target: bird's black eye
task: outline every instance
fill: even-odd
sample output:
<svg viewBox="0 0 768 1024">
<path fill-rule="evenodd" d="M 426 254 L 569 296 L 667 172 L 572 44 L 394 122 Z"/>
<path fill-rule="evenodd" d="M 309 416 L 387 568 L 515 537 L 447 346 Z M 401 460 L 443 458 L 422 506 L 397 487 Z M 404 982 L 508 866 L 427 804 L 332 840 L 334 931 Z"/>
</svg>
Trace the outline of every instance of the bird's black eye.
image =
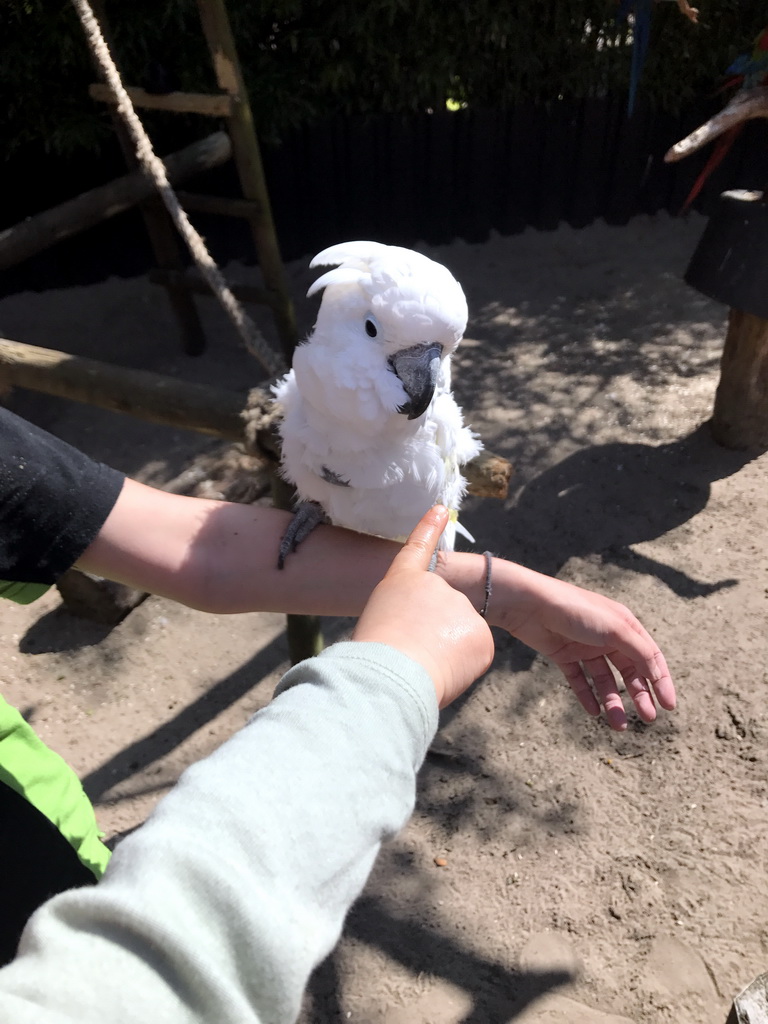
<svg viewBox="0 0 768 1024">
<path fill-rule="evenodd" d="M 365 322 L 365 327 L 366 333 L 370 338 L 374 338 L 378 335 L 378 330 L 376 324 L 371 318 L 367 318 Z"/>
</svg>

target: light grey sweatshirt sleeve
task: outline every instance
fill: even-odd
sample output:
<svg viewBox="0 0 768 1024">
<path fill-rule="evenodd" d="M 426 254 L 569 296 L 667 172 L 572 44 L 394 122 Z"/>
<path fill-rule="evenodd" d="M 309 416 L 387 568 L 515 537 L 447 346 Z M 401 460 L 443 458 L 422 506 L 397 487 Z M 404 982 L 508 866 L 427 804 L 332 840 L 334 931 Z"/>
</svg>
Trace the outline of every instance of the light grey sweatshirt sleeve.
<svg viewBox="0 0 768 1024">
<path fill-rule="evenodd" d="M 18 958 L 0 972 L 0 1023 L 5 1024 L 148 1024 L 294 1022 L 308 975 L 337 942 L 345 915 L 363 887 L 382 842 L 401 829 L 413 810 L 416 774 L 437 727 L 437 706 L 432 682 L 420 666 L 388 646 L 370 643 L 341 643 L 288 671 L 273 702 L 213 755 L 189 769 L 143 827 L 120 844 L 100 885 L 54 897 L 33 916 L 24 934 Z"/>
</svg>

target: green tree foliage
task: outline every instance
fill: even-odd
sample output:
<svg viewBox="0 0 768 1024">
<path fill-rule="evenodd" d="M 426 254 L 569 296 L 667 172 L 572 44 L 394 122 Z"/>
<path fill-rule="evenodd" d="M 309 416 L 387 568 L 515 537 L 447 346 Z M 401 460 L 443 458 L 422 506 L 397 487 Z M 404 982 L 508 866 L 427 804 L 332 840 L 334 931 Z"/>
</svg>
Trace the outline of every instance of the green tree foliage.
<svg viewBox="0 0 768 1024">
<path fill-rule="evenodd" d="M 441 107 L 449 99 L 481 106 L 550 102 L 628 88 L 631 26 L 616 24 L 616 0 L 474 0 L 469 4 L 430 0 L 273 0 L 229 0 L 229 9 L 260 135 L 273 142 L 290 128 L 336 113 L 406 112 Z M 110 123 L 86 93 L 93 74 L 81 27 L 68 0 L 1 0 L 0 5 L 0 83 L 3 153 L 36 141 L 59 153 L 98 146 Z M 641 99 L 672 111 L 696 96 L 713 92 L 733 57 L 746 50 L 765 22 L 765 4 L 756 0 L 699 0 L 700 25 L 692 25 L 670 1 L 656 5 L 648 60 L 641 85 Z M 150 86 L 162 75 L 189 91 L 210 91 L 215 86 L 194 0 L 108 0 L 106 6 L 116 54 L 126 83 Z M 198 134 L 211 129 L 196 119 Z"/>
</svg>

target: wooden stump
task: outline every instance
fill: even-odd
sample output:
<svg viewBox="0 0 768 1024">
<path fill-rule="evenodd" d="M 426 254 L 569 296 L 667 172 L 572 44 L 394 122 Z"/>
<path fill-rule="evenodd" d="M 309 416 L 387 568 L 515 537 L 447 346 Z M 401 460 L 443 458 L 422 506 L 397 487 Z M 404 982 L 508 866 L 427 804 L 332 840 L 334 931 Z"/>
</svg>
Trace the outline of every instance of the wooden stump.
<svg viewBox="0 0 768 1024">
<path fill-rule="evenodd" d="M 717 389 L 711 426 L 715 440 L 724 446 L 733 449 L 768 449 L 768 320 L 737 309 L 731 309 L 729 316 L 729 324 L 722 357 L 720 382 Z"/>
<path fill-rule="evenodd" d="M 768 1024 L 768 974 L 762 974 L 746 987 L 734 1000 L 731 1010 L 725 1024 Z"/>
<path fill-rule="evenodd" d="M 149 595 L 128 586 L 88 574 L 75 569 L 70 569 L 59 578 L 57 585 L 64 606 L 69 613 L 77 617 L 111 626 L 116 625 L 134 608 L 145 600 Z"/>
</svg>

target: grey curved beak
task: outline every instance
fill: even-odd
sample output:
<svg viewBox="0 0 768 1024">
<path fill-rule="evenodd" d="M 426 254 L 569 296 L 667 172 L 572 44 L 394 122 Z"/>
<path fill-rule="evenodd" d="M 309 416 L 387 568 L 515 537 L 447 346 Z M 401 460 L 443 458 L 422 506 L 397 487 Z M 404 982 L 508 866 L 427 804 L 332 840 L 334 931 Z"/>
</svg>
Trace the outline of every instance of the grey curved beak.
<svg viewBox="0 0 768 1024">
<path fill-rule="evenodd" d="M 433 397 L 443 350 L 439 343 L 424 342 L 397 353 L 388 360 L 389 367 L 399 378 L 407 395 L 409 400 L 398 408 L 398 413 L 407 414 L 409 420 L 417 418 L 426 411 Z"/>
</svg>

